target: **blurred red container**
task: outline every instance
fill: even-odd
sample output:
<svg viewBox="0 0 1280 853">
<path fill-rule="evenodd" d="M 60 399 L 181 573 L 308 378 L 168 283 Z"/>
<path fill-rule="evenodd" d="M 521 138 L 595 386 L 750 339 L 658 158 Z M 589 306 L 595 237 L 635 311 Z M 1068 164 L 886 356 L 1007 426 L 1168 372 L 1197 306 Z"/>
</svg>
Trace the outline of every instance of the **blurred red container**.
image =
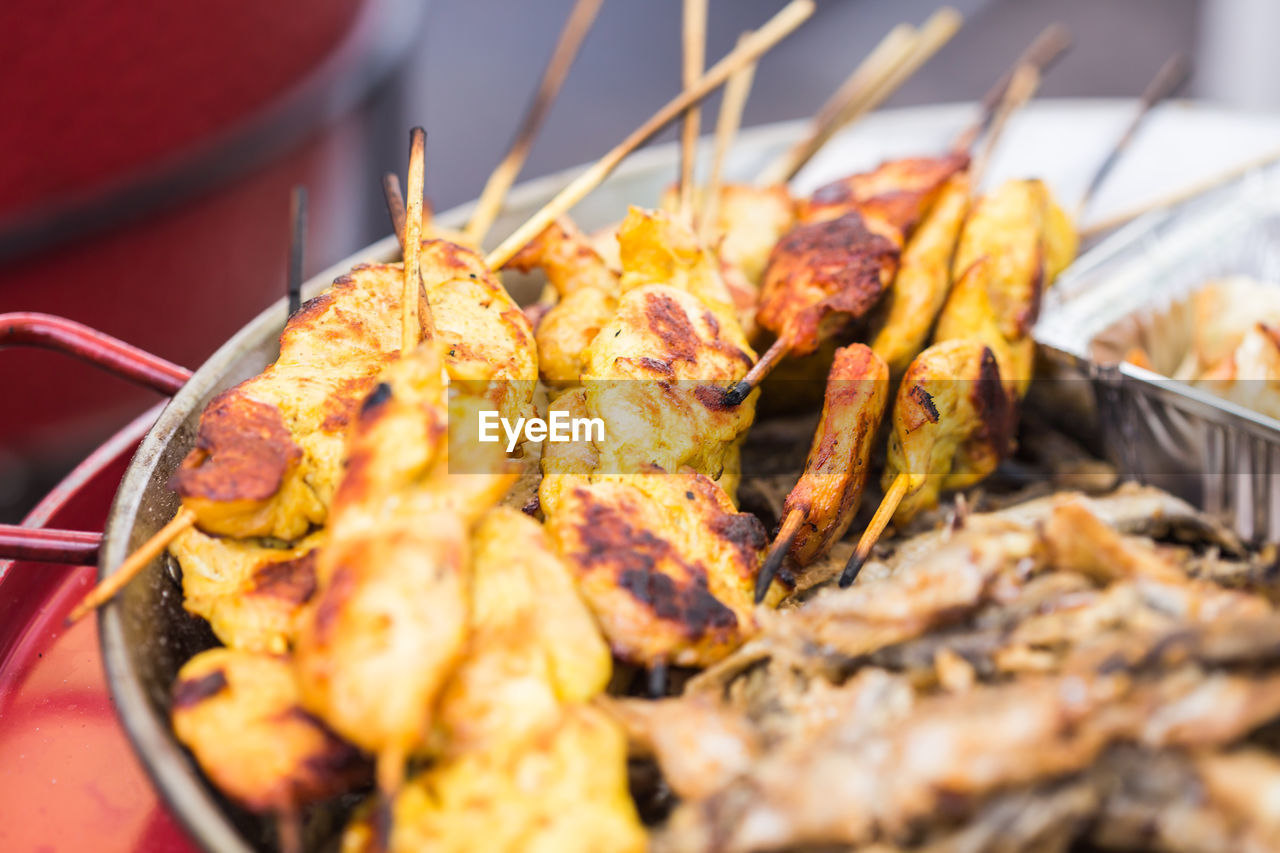
<svg viewBox="0 0 1280 853">
<path fill-rule="evenodd" d="M 424 4 L 410 0 L 214 0 L 196 5 L 159 0 L 10 0 L 0 5 L 0 113 L 7 117 L 0 125 L 0 311 L 41 310 L 79 320 L 179 363 L 193 366 L 283 291 L 289 188 L 301 182 L 310 189 L 309 270 L 345 255 L 367 236 L 374 132 L 360 106 L 415 39 Z M 0 357 L 0 483 L 16 489 L 33 465 L 67 467 L 155 398 L 114 378 L 104 378 L 55 354 L 19 350 Z"/>
</svg>

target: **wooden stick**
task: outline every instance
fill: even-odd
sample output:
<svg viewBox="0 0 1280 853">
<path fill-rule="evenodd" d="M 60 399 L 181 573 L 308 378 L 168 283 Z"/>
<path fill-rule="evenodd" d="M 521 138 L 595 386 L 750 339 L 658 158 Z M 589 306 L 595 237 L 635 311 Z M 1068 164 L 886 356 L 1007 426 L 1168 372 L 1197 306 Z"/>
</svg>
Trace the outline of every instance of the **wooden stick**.
<svg viewBox="0 0 1280 853">
<path fill-rule="evenodd" d="M 785 334 L 776 339 L 773 343 L 749 370 L 745 376 L 725 392 L 725 403 L 729 406 L 739 406 L 757 385 L 764 379 L 773 368 L 790 350 L 791 342 Z"/>
<path fill-rule="evenodd" d="M 1016 69 L 1001 105 L 996 113 L 982 149 L 970 167 L 970 193 L 977 194 L 985 172 L 1011 116 L 1028 103 L 1038 87 L 1041 78 L 1038 69 L 1032 65 L 1024 65 Z"/>
<path fill-rule="evenodd" d="M 115 571 L 105 578 L 84 597 L 71 612 L 67 620 L 68 624 L 73 623 L 112 598 L 122 589 L 170 544 L 182 532 L 194 525 L 197 515 L 191 510 L 183 506 L 170 522 L 125 559 Z"/>
<path fill-rule="evenodd" d="M 414 127 L 410 135 L 410 157 L 407 179 L 407 202 L 403 249 L 402 332 L 401 356 L 406 355 L 419 344 L 421 323 L 418 311 L 423 198 L 425 175 L 425 131 L 420 127 Z"/>
<path fill-rule="evenodd" d="M 404 245 L 406 216 L 405 203 L 398 176 L 394 173 L 389 172 L 384 175 L 383 182 L 384 195 L 389 215 L 392 222 L 394 232 L 403 252 Z"/>
<path fill-rule="evenodd" d="M 669 102 L 616 147 L 572 181 L 545 206 L 506 239 L 485 258 L 490 269 L 498 269 L 557 218 L 565 213 L 603 181 L 622 161 L 628 154 L 649 140 L 677 118 L 687 106 L 700 100 L 727 80 L 734 72 L 753 62 L 807 19 L 814 11 L 814 0 L 793 0 L 760 29 L 747 38 L 746 43 L 726 56 L 701 77 L 696 85 L 687 89 Z"/>
<path fill-rule="evenodd" d="M 301 298 L 307 213 L 307 191 L 305 186 L 297 186 L 292 189 L 290 210 L 291 234 L 288 277 L 288 303 L 287 312 L 290 317 L 298 311 L 301 305 Z"/>
<path fill-rule="evenodd" d="M 910 476 L 905 472 L 898 473 L 884 496 L 871 521 L 863 533 L 854 552 L 847 563 L 839 579 L 839 586 L 845 588 L 853 583 L 873 548 L 907 492 Z"/>
<path fill-rule="evenodd" d="M 890 30 L 826 101 L 813 118 L 807 135 L 769 164 L 757 177 L 757 184 L 763 186 L 787 182 L 810 159 L 840 127 L 839 121 L 850 105 L 862 102 L 892 70 L 908 59 L 916 44 L 916 31 L 913 26 L 903 23 Z"/>
<path fill-rule="evenodd" d="M 1177 52 L 1165 62 L 1140 96 L 1138 105 L 1123 132 L 1098 167 L 1078 202 L 1074 219 L 1079 221 L 1097 191 L 1122 157 L 1153 107 L 1174 93 L 1187 80 L 1190 70 L 1189 62 L 1183 54 Z"/>
<path fill-rule="evenodd" d="M 683 46 L 682 85 L 686 89 L 695 85 L 705 66 L 707 11 L 707 0 L 684 0 L 682 35 Z M 679 189 L 679 213 L 692 225 L 694 214 L 694 174 L 700 125 L 700 110 L 696 102 L 683 111 L 680 154 Z"/>
<path fill-rule="evenodd" d="M 790 550 L 799 532 L 805 514 L 798 509 L 793 509 L 786 516 L 781 525 L 777 536 L 757 576 L 754 597 L 755 604 L 759 604 L 766 598 L 769 589 L 785 557 Z"/>
<path fill-rule="evenodd" d="M 1014 62 L 997 80 L 981 101 L 979 116 L 974 123 L 959 134 L 953 145 L 953 151 L 969 151 L 980 137 L 988 131 L 1005 96 L 1016 71 L 1021 67 L 1029 65 L 1037 69 L 1042 77 L 1056 61 L 1062 57 L 1072 44 L 1072 37 L 1069 29 L 1059 23 L 1053 23 L 1041 32 Z"/>
<path fill-rule="evenodd" d="M 1194 183 L 1182 189 L 1139 205 L 1079 229 L 1080 240 L 1088 240 L 1127 223 L 1145 214 L 1175 206 L 1241 178 L 1253 172 L 1280 162 L 1280 149 L 1245 162 L 1208 179 Z"/>
<path fill-rule="evenodd" d="M 577 0 L 562 30 L 534 97 L 523 118 L 508 152 L 489 177 L 464 232 L 467 239 L 476 246 L 482 242 L 500 211 L 506 196 L 525 163 L 533 142 L 545 120 L 592 25 L 602 4 L 602 0 Z"/>
<path fill-rule="evenodd" d="M 964 20 L 956 10 L 945 6 L 934 13 L 920 28 L 916 34 L 913 47 L 901 61 L 888 68 L 863 97 L 847 105 L 837 117 L 830 132 L 800 158 L 789 164 L 785 180 L 790 181 L 836 131 L 847 126 L 881 105 L 947 43 L 955 34 Z"/>
<path fill-rule="evenodd" d="M 745 105 L 750 93 L 756 66 L 753 62 L 731 76 L 724 89 L 716 126 L 712 161 L 708 181 L 704 189 L 703 206 L 698 218 L 700 236 L 705 244 L 713 236 L 719 208 L 719 199 L 723 178 L 723 169 L 728 152 L 740 127 Z M 737 46 L 741 46 L 747 34 L 743 34 L 739 39 Z"/>
</svg>

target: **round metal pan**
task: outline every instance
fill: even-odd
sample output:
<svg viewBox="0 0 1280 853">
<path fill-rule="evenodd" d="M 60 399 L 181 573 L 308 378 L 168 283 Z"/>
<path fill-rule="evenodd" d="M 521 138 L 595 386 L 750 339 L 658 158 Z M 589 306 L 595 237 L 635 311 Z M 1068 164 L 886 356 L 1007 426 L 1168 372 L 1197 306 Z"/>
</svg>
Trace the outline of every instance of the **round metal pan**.
<svg viewBox="0 0 1280 853">
<path fill-rule="evenodd" d="M 183 612 L 180 588 L 157 559 L 100 614 L 100 637 L 107 676 L 120 718 L 150 776 L 188 832 L 204 849 L 229 853 L 270 847 L 270 823 L 235 808 L 213 790 L 172 734 L 168 719 L 169 690 L 178 669 L 190 656 L 217 643 L 204 622 Z M 174 397 L 141 444 L 123 480 L 108 519 L 100 560 L 100 576 L 105 577 L 177 512 L 178 502 L 167 483 L 191 445 L 200 413 L 214 395 L 265 368 L 277 354 L 277 338 L 287 317 L 283 298 L 224 344 Z M 1172 103 L 1160 109 L 1097 200 L 1097 216 L 1161 194 L 1280 145 L 1280 118 L 1247 115 Z M 1066 101 L 1036 103 L 1014 120 L 989 172 L 990 180 L 1027 175 L 1044 176 L 1067 203 L 1078 194 L 1094 164 L 1124 124 L 1132 105 L 1127 101 Z M 939 152 L 973 115 L 972 105 L 950 105 L 879 113 L 831 142 L 800 177 L 798 190 L 871 166 L 886 157 Z M 669 144 L 639 153 L 573 212 L 575 220 L 588 231 L 619 220 L 629 204 L 654 205 L 675 174 L 676 149 Z M 803 122 L 765 126 L 741 134 L 727 168 L 730 176 L 752 176 L 803 132 Z M 569 171 L 517 187 L 492 233 L 500 237 L 510 232 L 568 181 Z M 390 236 L 310 279 L 303 296 L 312 297 L 354 264 L 398 258 L 396 241 Z M 334 836 L 341 805 L 310 817 L 306 830 L 309 850 Z M 535 282 L 508 275 L 508 284 L 517 300 L 535 295 Z M 442 226 L 460 226 L 469 215 L 470 204 L 437 217 Z"/>
</svg>

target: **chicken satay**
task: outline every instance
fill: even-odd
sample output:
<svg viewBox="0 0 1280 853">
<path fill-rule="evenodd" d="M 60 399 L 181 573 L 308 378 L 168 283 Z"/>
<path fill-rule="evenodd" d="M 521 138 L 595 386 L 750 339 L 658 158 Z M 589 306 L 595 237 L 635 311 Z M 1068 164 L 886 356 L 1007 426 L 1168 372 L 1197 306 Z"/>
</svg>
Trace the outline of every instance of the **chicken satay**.
<svg viewBox="0 0 1280 853">
<path fill-rule="evenodd" d="M 968 174 L 963 171 L 950 178 L 935 203 L 903 250 L 898 272 L 885 294 L 880 312 L 875 319 L 876 332 L 869 346 L 888 364 L 891 374 L 900 375 L 927 343 L 934 321 L 946 300 L 951 283 L 951 262 L 969 206 L 970 184 Z"/>
<path fill-rule="evenodd" d="M 194 755 L 207 777 L 223 792 L 250 810 L 291 814 L 304 805 L 337 796 L 367 782 L 372 774 L 371 762 L 357 748 L 339 738 L 302 707 L 291 665 L 286 657 L 218 647 L 196 655 L 181 668 L 174 684 L 170 704 L 175 735 Z"/>
<path fill-rule="evenodd" d="M 577 384 L 583 371 L 582 353 L 616 310 L 620 289 L 618 274 L 608 267 L 586 238 L 567 217 L 561 217 L 528 244 L 507 263 L 506 267 L 525 272 L 540 268 L 547 277 L 550 293 L 544 294 L 543 301 L 549 305 L 539 320 L 535 330 L 541 375 L 545 382 L 555 388 Z"/>
<path fill-rule="evenodd" d="M 750 514 L 736 512 L 724 491 L 708 477 L 690 472 L 579 477 L 550 475 L 543 481 L 544 506 L 551 505 L 546 524 L 552 541 L 575 575 L 579 590 L 592 609 L 615 654 L 623 660 L 652 667 L 664 665 L 707 666 L 741 645 L 756 629 L 752 608 L 756 573 L 766 540 L 763 526 Z"/>
<path fill-rule="evenodd" d="M 183 607 L 189 612 L 204 618 L 221 641 L 231 648 L 280 654 L 288 651 L 295 635 L 297 614 L 316 590 L 315 557 L 325 538 L 323 531 L 306 537 L 290 548 L 269 548 L 256 542 L 209 536 L 195 529 L 187 529 L 168 548 L 182 568 Z"/>
<path fill-rule="evenodd" d="M 394 805 L 390 838 L 380 839 L 373 814 L 368 809 L 355 817 L 343 836 L 341 850 L 345 853 L 436 851 L 473 851 L 478 847 L 499 853 L 593 853 L 604 850 L 637 853 L 646 849 L 647 839 L 628 790 L 626 734 L 604 712 L 583 704 L 561 709 L 556 720 L 518 741 L 436 763 L 406 784 Z"/>
<path fill-rule="evenodd" d="M 1045 185 L 1037 180 L 1009 181 L 976 203 L 960 236 L 953 265 L 954 285 L 938 317 L 934 341 L 968 338 L 984 341 L 995 353 L 1008 388 L 1019 397 L 1024 394 L 1031 378 L 1034 344 L 1029 333 L 1038 316 L 1043 290 L 1074 253 L 1074 232 L 1063 214 L 1053 213 L 1054 204 Z"/>
<path fill-rule="evenodd" d="M 1016 415 L 1013 399 L 1002 384 L 999 363 L 991 349 L 979 340 L 963 339 L 934 344 L 919 355 L 904 374 L 895 400 L 886 467 L 881 481 L 886 493 L 839 578 L 841 587 L 853 583 L 878 537 L 891 519 L 903 525 L 919 512 L 936 506 L 939 492 L 971 486 L 991 473 L 1011 447 Z"/>
<path fill-rule="evenodd" d="M 856 514 L 869 471 L 871 445 L 882 422 L 889 395 L 889 369 L 882 359 L 865 345 L 856 344 L 837 350 L 827 382 L 822 413 L 806 462 L 804 473 L 789 493 L 783 505 L 782 521 L 774 544 L 757 578 L 756 601 L 763 601 L 785 556 L 799 568 L 813 563 L 844 535 Z"/>
<path fill-rule="evenodd" d="M 378 756 L 379 788 L 390 794 L 397 789 L 406 758 L 425 742 L 439 693 L 464 652 L 469 609 L 468 578 L 470 526 L 505 493 L 514 479 L 497 444 L 465 443 L 473 457 L 456 452 L 447 435 L 442 362 L 431 339 L 405 358 L 388 367 L 375 391 L 365 400 L 351 436 L 346 474 L 335 497 L 328 544 L 317 559 L 318 591 L 301 618 L 296 647 L 297 675 L 305 704 L 341 735 Z M 449 401 L 450 416 L 465 402 L 460 397 Z"/>
<path fill-rule="evenodd" d="M 906 474 L 907 489 L 893 517 L 901 525 L 923 510 L 935 507 L 940 491 L 964 488 L 988 476 L 1009 450 L 1015 415 L 1012 401 L 1003 388 L 998 363 L 991 349 L 979 341 L 968 339 L 934 344 L 919 355 L 908 369 L 899 388 L 893 410 L 893 431 L 889 439 L 887 465 L 881 481 L 887 491 L 899 474 Z"/>
<path fill-rule="evenodd" d="M 872 172 L 852 176 L 819 189 L 812 198 L 797 204 L 798 224 L 775 247 L 764 276 L 757 322 L 776 338 L 747 375 L 729 391 L 730 402 L 740 401 L 787 355 L 806 356 L 865 316 L 875 307 L 898 273 L 902 249 L 952 176 L 967 168 L 968 155 L 957 153 L 938 158 L 915 158 L 886 162 Z"/>
<path fill-rule="evenodd" d="M 439 747 L 432 752 L 446 759 L 524 739 L 537 730 L 555 722 L 563 705 L 583 702 L 603 692 L 612 673 L 611 655 L 588 609 L 576 589 L 569 568 L 554 551 L 546 532 L 537 522 L 515 509 L 499 506 L 487 513 L 474 532 L 471 583 L 472 616 L 467 655 L 441 696 L 438 715 Z"/>
<path fill-rule="evenodd" d="M 194 445 L 171 482 L 202 531 L 239 538 L 266 537 L 291 541 L 303 536 L 311 526 L 322 524 L 340 473 L 345 430 L 357 406 L 374 384 L 377 373 L 398 353 L 400 337 L 400 270 L 389 265 L 368 265 L 354 268 L 290 318 L 280 339 L 280 356 L 264 372 L 215 397 L 201 417 Z"/>
</svg>

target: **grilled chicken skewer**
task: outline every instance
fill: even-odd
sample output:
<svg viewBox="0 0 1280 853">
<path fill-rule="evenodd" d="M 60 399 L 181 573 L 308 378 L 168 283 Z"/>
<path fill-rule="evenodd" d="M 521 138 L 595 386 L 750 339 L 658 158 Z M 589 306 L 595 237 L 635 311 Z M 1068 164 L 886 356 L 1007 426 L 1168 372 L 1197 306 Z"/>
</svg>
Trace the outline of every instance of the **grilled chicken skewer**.
<svg viewBox="0 0 1280 853">
<path fill-rule="evenodd" d="M 970 163 L 966 153 L 978 137 L 972 127 L 961 133 L 950 153 L 935 158 L 913 158 L 886 162 L 874 171 L 829 184 L 797 204 L 797 226 L 774 248 L 762 288 L 758 322 L 777 337 L 744 379 L 729 391 L 730 403 L 746 395 L 788 354 L 803 355 L 815 352 L 834 333 L 863 318 L 892 287 L 903 253 L 912 244 L 912 233 L 942 196 L 949 200 L 945 215 L 929 232 L 925 243 L 910 253 L 911 271 L 902 292 L 908 300 L 889 320 L 906 323 L 906 307 L 939 307 L 942 287 L 919 288 L 921 282 L 937 282 L 938 258 L 946 253 L 938 247 L 957 231 L 957 216 L 963 216 L 962 187 L 946 183 L 954 178 L 958 185 Z M 1056 25 L 1040 36 L 1019 60 L 1021 67 L 1044 67 L 1056 59 L 1067 46 L 1064 33 Z M 984 110 L 974 128 L 985 127 L 1007 93 L 1012 73 L 997 83 L 998 98 L 984 98 Z M 844 249 L 851 259 L 870 254 L 885 257 L 883 268 L 874 276 L 868 264 L 839 263 L 829 249 Z M 895 344 L 896 328 L 882 341 L 901 369 L 906 358 Z M 923 323 L 912 314 L 906 338 L 922 343 L 920 325 L 927 329 L 931 316 Z M 869 237 L 867 232 L 890 241 L 893 252 Z"/>
<path fill-rule="evenodd" d="M 481 821 L 495 827 L 496 834 L 485 836 L 486 850 L 553 849 L 559 851 L 642 850 L 645 837 L 627 791 L 625 742 L 615 724 L 585 705 L 605 690 L 611 674 L 611 656 L 564 563 L 557 556 L 539 523 L 512 508 L 497 507 L 486 514 L 472 535 L 471 593 L 472 615 L 467 655 L 440 696 L 431 767 L 407 782 L 395 805 L 388 851 L 420 850 L 428 837 L 433 849 L 466 850 L 475 848 L 474 826 Z M 377 836 L 370 813 L 348 825 L 343 850 L 369 850 Z M 526 788 L 531 772 L 541 781 L 535 791 Z"/>
<path fill-rule="evenodd" d="M 624 268 L 618 309 L 585 350 L 582 387 L 565 392 L 552 406 L 576 417 L 600 417 L 609 441 L 549 445 L 544 452 L 540 501 L 552 539 L 574 574 L 617 656 L 659 670 L 666 665 L 705 665 L 725 655 L 755 628 L 750 599 L 766 537 L 755 517 L 735 511 L 730 497 L 738 470 L 737 446 L 754 413 L 753 401 L 730 410 L 721 406 L 717 382 L 743 374 L 752 356 L 715 269 L 716 261 L 687 228 L 666 214 L 633 209 L 619 231 Z"/>
<path fill-rule="evenodd" d="M 882 421 L 889 396 L 889 368 L 881 358 L 863 344 L 853 344 L 837 351 L 827 380 L 823 410 L 801 478 L 784 501 L 782 521 L 774 543 L 759 574 L 755 594 L 756 604 L 764 600 L 776 573 L 786 557 L 802 568 L 824 554 L 847 530 L 857 512 L 868 473 L 871 447 Z"/>
</svg>

